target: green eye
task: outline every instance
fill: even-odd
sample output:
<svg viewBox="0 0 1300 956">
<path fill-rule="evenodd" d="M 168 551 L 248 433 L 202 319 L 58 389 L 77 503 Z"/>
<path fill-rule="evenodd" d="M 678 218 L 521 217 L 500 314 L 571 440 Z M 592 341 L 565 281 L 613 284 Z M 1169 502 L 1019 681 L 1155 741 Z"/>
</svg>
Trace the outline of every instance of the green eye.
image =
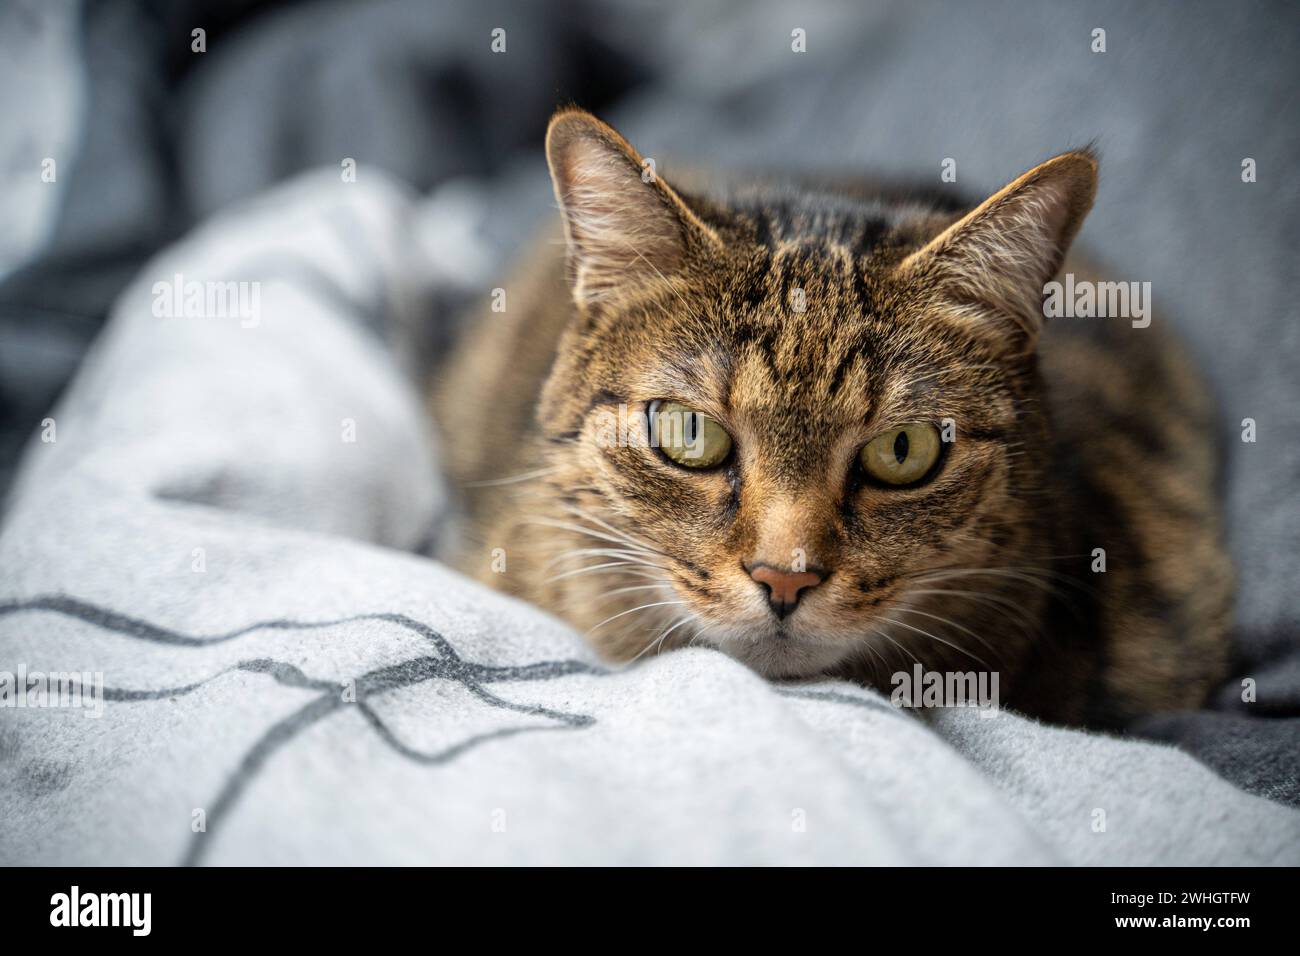
<svg viewBox="0 0 1300 956">
<path fill-rule="evenodd" d="M 732 446 L 732 439 L 716 420 L 678 403 L 663 401 L 652 402 L 649 410 L 652 442 L 673 462 L 683 467 L 694 469 L 706 469 L 716 467 L 728 457 Z"/>
<path fill-rule="evenodd" d="M 863 467 L 872 478 L 889 485 L 900 486 L 912 484 L 924 478 L 933 467 L 940 454 L 940 436 L 935 426 L 924 423 L 916 423 L 889 430 L 872 439 L 862 450 L 860 457 Z"/>
</svg>

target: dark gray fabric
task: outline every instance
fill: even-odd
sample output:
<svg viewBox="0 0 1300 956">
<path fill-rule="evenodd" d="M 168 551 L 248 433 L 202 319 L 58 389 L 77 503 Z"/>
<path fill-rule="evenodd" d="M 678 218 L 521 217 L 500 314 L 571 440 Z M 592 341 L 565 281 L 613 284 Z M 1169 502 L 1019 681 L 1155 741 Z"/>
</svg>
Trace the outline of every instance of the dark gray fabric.
<svg viewBox="0 0 1300 956">
<path fill-rule="evenodd" d="M 112 301 L 149 256 L 214 210 L 315 165 L 338 165 L 347 156 L 425 190 L 454 176 L 485 175 L 504 170 L 516 149 L 537 147 L 554 104 L 573 98 L 599 106 L 634 83 L 644 73 L 635 56 L 611 48 L 587 26 L 603 22 L 578 3 L 549 9 L 494 0 L 397 0 L 285 3 L 244 0 L 101 0 L 84 10 L 85 118 L 78 155 L 60 159 L 70 184 L 47 247 L 37 259 L 0 282 L 0 494 L 8 486 L 21 445 L 34 433 L 103 322 Z M 507 27 L 507 54 L 489 54 L 490 29 Z M 191 30 L 205 28 L 207 53 L 191 53 Z"/>
</svg>

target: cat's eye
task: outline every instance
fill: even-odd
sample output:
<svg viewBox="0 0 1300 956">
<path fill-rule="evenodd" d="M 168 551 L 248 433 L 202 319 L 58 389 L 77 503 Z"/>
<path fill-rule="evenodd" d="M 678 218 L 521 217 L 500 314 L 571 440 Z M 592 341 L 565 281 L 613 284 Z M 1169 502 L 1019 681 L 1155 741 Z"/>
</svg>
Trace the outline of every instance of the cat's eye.
<svg viewBox="0 0 1300 956">
<path fill-rule="evenodd" d="M 861 451 L 860 458 L 863 467 L 871 478 L 888 485 L 901 486 L 913 484 L 926 477 L 937 462 L 941 448 L 939 432 L 934 426 L 927 423 L 915 423 L 888 430 L 871 440 Z"/>
<path fill-rule="evenodd" d="M 732 446 L 732 439 L 725 429 L 714 419 L 679 403 L 656 400 L 649 408 L 652 441 L 669 460 L 683 467 L 694 469 L 706 469 L 718 466 L 729 456 Z"/>
</svg>

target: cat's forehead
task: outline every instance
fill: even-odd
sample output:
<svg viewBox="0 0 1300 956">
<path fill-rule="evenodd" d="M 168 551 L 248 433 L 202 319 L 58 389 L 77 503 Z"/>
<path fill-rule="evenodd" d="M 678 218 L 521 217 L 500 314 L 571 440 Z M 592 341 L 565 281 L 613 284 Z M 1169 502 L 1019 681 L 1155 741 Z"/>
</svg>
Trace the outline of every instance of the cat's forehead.
<svg viewBox="0 0 1300 956">
<path fill-rule="evenodd" d="M 710 303 L 663 335 L 653 335 L 632 375 L 636 391 L 687 400 L 706 411 L 762 415 L 765 419 L 817 417 L 824 420 L 861 421 L 884 406 L 898 406 L 926 388 L 913 389 L 910 383 L 931 383 L 959 357 L 921 327 L 873 309 L 871 289 L 850 287 L 845 291 L 819 290 L 829 304 L 800 313 L 784 309 L 769 300 L 750 306 L 724 301 Z"/>
<path fill-rule="evenodd" d="M 922 381 L 957 358 L 943 338 L 934 335 L 924 310 L 900 296 L 890 274 L 899 258 L 945 227 L 952 214 L 927 202 L 870 200 L 807 191 L 733 198 L 713 216 L 728 250 L 690 291 L 662 292 L 653 303 L 615 317 L 597 333 L 600 350 L 613 357 L 631 391 L 692 400 L 706 410 L 749 410 L 777 417 L 859 420 L 900 394 L 899 382 Z M 624 336 L 610 331 L 627 332 L 637 343 L 630 351 Z M 628 353 L 638 356 L 636 362 L 624 363 Z"/>
<path fill-rule="evenodd" d="M 891 276 L 902 259 L 944 229 L 956 213 L 920 199 L 857 199 L 842 195 L 796 192 L 788 194 L 765 193 L 749 200 L 733 201 L 722 214 L 728 222 L 720 231 L 729 253 L 704 271 L 709 280 L 697 306 L 717 303 L 708 324 L 741 339 L 784 333 L 806 341 L 814 338 L 832 351 L 839 341 L 869 336 L 879 330 L 871 323 L 887 323 L 910 304 L 898 298 Z"/>
<path fill-rule="evenodd" d="M 832 258 L 870 258 L 916 245 L 938 232 L 962 211 L 961 204 L 951 197 L 925 189 L 899 187 L 884 193 L 858 194 L 840 184 L 835 191 L 800 186 L 748 188 L 728 194 L 720 205 L 716 223 L 733 235 L 744 235 L 761 250 L 775 257 L 800 248 Z"/>
</svg>

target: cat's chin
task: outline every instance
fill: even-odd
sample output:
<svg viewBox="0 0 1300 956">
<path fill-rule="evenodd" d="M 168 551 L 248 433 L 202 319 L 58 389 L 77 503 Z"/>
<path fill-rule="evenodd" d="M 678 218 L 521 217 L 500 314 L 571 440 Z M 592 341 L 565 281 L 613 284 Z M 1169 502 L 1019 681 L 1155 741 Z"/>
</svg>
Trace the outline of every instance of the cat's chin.
<svg viewBox="0 0 1300 956">
<path fill-rule="evenodd" d="M 784 679 L 803 678 L 825 674 L 834 671 L 845 663 L 850 654 L 850 645 L 846 644 L 808 640 L 789 634 L 771 630 L 760 634 L 742 633 L 715 635 L 709 643 L 768 679 Z"/>
</svg>

